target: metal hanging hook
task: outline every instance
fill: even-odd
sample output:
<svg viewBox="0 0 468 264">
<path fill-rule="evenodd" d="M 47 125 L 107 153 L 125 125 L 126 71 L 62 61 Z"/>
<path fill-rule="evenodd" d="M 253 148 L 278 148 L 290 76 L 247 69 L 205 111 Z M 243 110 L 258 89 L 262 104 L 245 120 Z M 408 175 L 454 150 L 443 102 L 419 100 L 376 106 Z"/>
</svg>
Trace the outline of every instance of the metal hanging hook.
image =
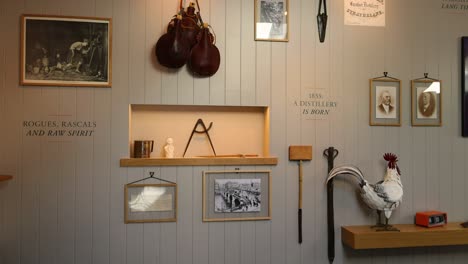
<svg viewBox="0 0 468 264">
<path fill-rule="evenodd" d="M 147 180 L 148 179 L 153 179 L 158 180 L 169 183 L 173 184 L 177 184 L 174 182 L 166 180 L 156 177 L 154 177 L 155 172 L 151 171 L 149 172 L 150 176 L 145 178 L 134 181 L 131 182 L 126 184 L 127 186 L 130 185 L 143 181 Z"/>
</svg>

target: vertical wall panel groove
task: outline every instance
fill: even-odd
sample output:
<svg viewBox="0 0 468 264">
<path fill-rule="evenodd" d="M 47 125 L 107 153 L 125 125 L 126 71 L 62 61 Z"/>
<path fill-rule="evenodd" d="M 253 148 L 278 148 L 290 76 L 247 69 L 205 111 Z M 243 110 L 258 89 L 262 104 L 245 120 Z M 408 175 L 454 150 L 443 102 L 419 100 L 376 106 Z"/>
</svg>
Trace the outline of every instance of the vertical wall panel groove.
<svg viewBox="0 0 468 264">
<path fill-rule="evenodd" d="M 0 255 L 2 255 L 0 262 L 12 263 L 19 262 L 21 259 L 22 242 L 18 238 L 22 236 L 23 196 L 23 174 L 21 169 L 23 144 L 21 140 L 22 129 L 17 125 L 20 121 L 23 111 L 22 105 L 23 95 L 22 91 L 17 91 L 17 82 L 19 74 L 17 70 L 19 66 L 16 56 L 19 52 L 18 44 L 19 40 L 17 40 L 19 25 L 14 26 L 14 23 L 18 21 L 18 16 L 24 11 L 25 1 L 16 1 L 12 4 L 4 3 L 1 4 L 2 30 L 6 38 L 14 40 L 0 45 L 3 53 L 1 63 L 0 78 L 1 82 L 0 87 L 1 91 L 0 96 L 2 110 L 1 119 L 3 130 L 0 140 L 1 152 L 0 172 L 12 174 L 15 178 L 7 183 L 3 183 L 0 190 L 2 197 L 3 204 L 1 216 L 3 216 L 0 238 L 1 250 Z M 15 116 L 11 113 L 17 113 Z"/>
<path fill-rule="evenodd" d="M 220 65 L 218 70 L 216 74 L 209 78 L 210 80 L 210 104 L 221 105 L 226 104 L 226 36 L 226 17 L 228 10 L 226 10 L 226 0 L 211 0 L 206 2 L 210 3 L 209 4 L 209 16 L 204 15 L 204 19 L 206 20 L 208 16 L 208 21 L 213 27 L 216 33 L 216 45 L 219 50 L 221 57 Z M 202 10 L 205 10 L 207 3 L 206 5 L 201 6 Z M 203 11 L 205 15 L 207 13 Z"/>
<path fill-rule="evenodd" d="M 253 2 L 249 0 L 241 0 L 241 13 L 239 22 L 240 24 L 240 62 L 240 95 L 241 105 L 255 105 L 255 93 L 256 89 L 255 84 L 255 42 L 251 40 L 254 38 L 254 15 Z"/>
<path fill-rule="evenodd" d="M 128 85 L 128 48 L 129 24 L 128 10 L 130 1 L 126 0 L 114 0 L 112 4 L 113 32 L 113 84 L 111 92 L 111 110 L 112 114 L 111 123 L 110 136 L 112 144 L 110 149 L 112 166 L 111 167 L 110 186 L 111 190 L 110 197 L 110 205 L 111 209 L 110 220 L 110 258 L 109 263 L 125 263 L 126 257 L 126 229 L 123 223 L 123 187 L 126 182 L 127 170 L 118 167 L 114 164 L 120 157 L 127 156 L 129 152 L 128 139 L 128 108 L 129 100 L 128 96 L 130 87 Z"/>
<path fill-rule="evenodd" d="M 242 6 L 241 8 L 242 1 L 226 1 L 225 13 L 226 21 L 225 31 L 226 33 L 225 40 L 226 38 L 226 50 L 223 58 L 226 62 L 226 104 L 231 105 L 240 105 L 241 101 L 241 42 L 242 38 L 241 31 L 241 17 Z"/>
</svg>

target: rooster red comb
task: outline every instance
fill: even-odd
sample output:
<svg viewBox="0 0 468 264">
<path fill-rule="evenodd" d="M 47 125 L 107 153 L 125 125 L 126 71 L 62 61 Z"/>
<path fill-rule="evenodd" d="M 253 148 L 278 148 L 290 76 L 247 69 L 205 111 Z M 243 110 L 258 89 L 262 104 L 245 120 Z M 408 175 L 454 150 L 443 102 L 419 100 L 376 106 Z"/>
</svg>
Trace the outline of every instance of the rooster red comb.
<svg viewBox="0 0 468 264">
<path fill-rule="evenodd" d="M 395 169 L 396 168 L 400 174 L 398 166 L 396 164 L 398 161 L 398 159 L 396 155 L 392 153 L 385 153 L 384 156 L 383 156 L 386 161 L 388 161 L 388 168 L 393 169 Z"/>
<path fill-rule="evenodd" d="M 399 160 L 397 160 L 397 156 L 395 154 L 391 153 L 385 153 L 383 157 L 384 157 L 385 160 L 389 162 L 395 163 Z"/>
</svg>

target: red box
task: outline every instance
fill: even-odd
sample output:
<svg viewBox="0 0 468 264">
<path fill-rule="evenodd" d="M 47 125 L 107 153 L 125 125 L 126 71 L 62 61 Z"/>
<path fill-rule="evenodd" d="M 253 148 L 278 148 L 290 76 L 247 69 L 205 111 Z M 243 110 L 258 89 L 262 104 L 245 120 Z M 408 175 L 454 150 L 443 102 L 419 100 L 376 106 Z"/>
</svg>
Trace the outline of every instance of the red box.
<svg viewBox="0 0 468 264">
<path fill-rule="evenodd" d="M 416 225 L 428 227 L 433 227 L 442 226 L 446 224 L 447 224 L 447 213 L 439 211 L 427 211 L 423 212 L 417 212 L 416 215 L 415 219 Z"/>
</svg>

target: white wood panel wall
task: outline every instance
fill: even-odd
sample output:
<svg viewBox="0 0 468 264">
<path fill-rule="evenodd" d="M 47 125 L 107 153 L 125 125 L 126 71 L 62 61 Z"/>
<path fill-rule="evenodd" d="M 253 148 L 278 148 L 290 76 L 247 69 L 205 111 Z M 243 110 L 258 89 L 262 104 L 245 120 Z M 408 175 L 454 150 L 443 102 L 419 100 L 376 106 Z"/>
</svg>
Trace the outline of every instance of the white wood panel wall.
<svg viewBox="0 0 468 264">
<path fill-rule="evenodd" d="M 315 21 L 318 1 L 290 0 L 290 42 L 254 42 L 253 37 L 254 10 L 252 0 L 199 0 L 204 20 L 212 24 L 217 36 L 217 45 L 221 53 L 221 65 L 217 74 L 210 78 L 193 78 L 185 67 L 178 71 L 165 69 L 157 64 L 154 54 L 154 45 L 177 8 L 178 0 L 0 0 L 0 30 L 3 34 L 0 51 L 0 173 L 14 174 L 15 178 L 7 183 L 0 183 L 0 263 L 65 263 L 262 264 L 327 263 L 326 194 L 324 183 L 327 167 L 322 151 L 330 145 L 341 151 L 335 163 L 352 163 L 358 165 L 372 183 L 381 179 L 383 167 L 382 153 L 392 151 L 399 155 L 405 189 L 404 202 L 390 220 L 395 223 L 412 223 L 415 211 L 434 209 L 447 211 L 451 222 L 468 220 L 468 140 L 460 137 L 460 37 L 468 34 L 468 15 L 441 13 L 439 0 L 387 0 L 387 26 L 383 28 L 343 26 L 343 0 L 328 1 L 329 23 L 325 43 L 319 43 Z M 271 153 L 279 158 L 279 165 L 266 168 L 272 170 L 272 221 L 202 223 L 201 218 L 202 208 L 202 171 L 231 169 L 235 167 L 185 167 L 119 168 L 118 160 L 128 154 L 128 103 L 240 105 L 267 105 L 271 107 Z M 23 13 L 109 17 L 113 18 L 113 85 L 112 89 L 37 87 L 18 86 L 19 51 L 19 16 Z M 340 225 L 373 224 L 374 214 L 363 207 L 356 198 L 355 188 L 345 181 L 335 182 L 336 263 L 467 263 L 467 246 L 458 247 L 357 251 L 341 246 Z M 146 176 L 153 170 L 162 178 L 177 182 L 179 187 L 178 223 L 123 224 L 123 185 Z M 402 127 L 368 127 L 368 78 L 382 75 L 383 70 L 402 80 Z M 439 128 L 410 127 L 410 79 L 422 77 L 424 72 L 443 81 L 443 126 Z M 98 127 L 92 138 L 71 138 L 63 143 L 23 135 L 22 120 L 51 120 L 96 120 Z M 300 109 L 292 105 L 291 100 L 300 98 L 306 88 L 322 88 L 341 98 L 340 114 L 326 120 L 302 120 Z M 312 162 L 304 162 L 304 244 L 297 244 L 297 164 L 288 160 L 287 147 L 294 144 L 312 144 L 314 150 Z M 265 169 L 254 166 L 244 169 Z"/>
</svg>

